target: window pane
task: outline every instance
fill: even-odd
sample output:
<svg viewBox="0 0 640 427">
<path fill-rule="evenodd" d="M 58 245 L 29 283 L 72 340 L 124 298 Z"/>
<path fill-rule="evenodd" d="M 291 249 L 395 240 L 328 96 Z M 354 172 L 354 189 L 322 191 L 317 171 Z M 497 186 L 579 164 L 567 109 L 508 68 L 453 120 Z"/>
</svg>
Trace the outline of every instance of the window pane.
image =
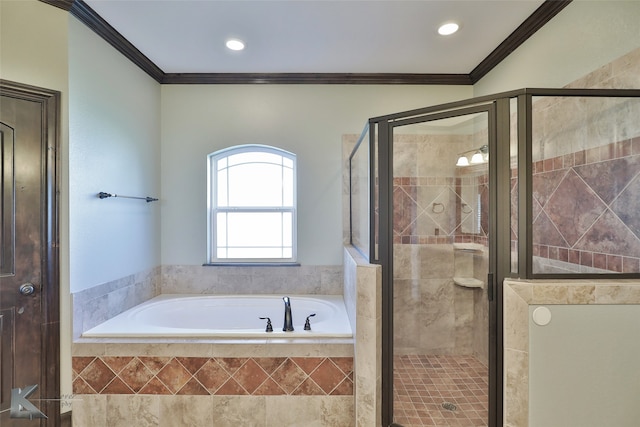
<svg viewBox="0 0 640 427">
<path fill-rule="evenodd" d="M 218 172 L 217 177 L 217 205 L 221 207 L 225 207 L 229 206 L 228 195 L 227 173 L 228 169 Z"/>
<path fill-rule="evenodd" d="M 217 169 L 220 170 L 221 170 L 227 167 L 227 157 L 226 157 L 219 159 L 217 162 Z"/>
<path fill-rule="evenodd" d="M 281 213 L 267 213 L 263 212 L 257 213 L 243 213 L 228 213 L 228 245 L 232 247 L 266 247 L 281 246 L 282 242 L 282 228 Z"/>
<path fill-rule="evenodd" d="M 217 214 L 217 258 L 291 258 L 293 253 L 292 247 L 293 243 L 293 212 L 223 212 Z"/>
<path fill-rule="evenodd" d="M 245 152 L 232 155 L 228 157 L 229 161 L 229 166 L 233 166 L 246 163 L 268 163 L 282 165 L 282 156 L 276 154 L 265 152 Z"/>
<path fill-rule="evenodd" d="M 283 171 L 283 177 L 282 175 L 283 181 L 282 185 L 283 197 L 283 206 L 292 207 L 294 203 L 293 199 L 294 193 L 293 169 L 284 168 Z"/>
<path fill-rule="evenodd" d="M 283 257 L 281 248 L 230 248 L 228 251 L 228 258 L 245 259 L 272 259 L 289 258 L 292 256 Z"/>
<path fill-rule="evenodd" d="M 250 163 L 229 168 L 229 202 L 230 206 L 282 206 L 282 168 L 271 164 L 257 163 Z"/>
<path fill-rule="evenodd" d="M 292 222 L 293 214 L 290 212 L 283 212 L 282 215 L 282 223 L 283 221 L 282 229 L 283 233 L 282 238 L 282 246 L 292 246 L 293 238 L 293 226 Z"/>
<path fill-rule="evenodd" d="M 216 216 L 217 228 L 216 233 L 217 243 L 218 247 L 227 246 L 227 220 L 226 222 L 227 217 L 227 213 L 218 213 Z"/>
</svg>

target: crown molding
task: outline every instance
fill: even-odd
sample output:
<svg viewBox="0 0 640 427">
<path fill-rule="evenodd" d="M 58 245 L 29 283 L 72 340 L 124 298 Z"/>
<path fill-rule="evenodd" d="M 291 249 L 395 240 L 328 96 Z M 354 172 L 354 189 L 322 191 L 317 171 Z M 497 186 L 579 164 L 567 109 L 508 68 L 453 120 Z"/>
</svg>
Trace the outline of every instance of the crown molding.
<svg viewBox="0 0 640 427">
<path fill-rule="evenodd" d="M 468 74 L 418 74 L 396 73 L 166 73 L 162 81 L 163 84 L 345 84 L 388 85 L 392 84 L 405 85 L 468 85 L 472 84 Z"/>
<path fill-rule="evenodd" d="M 573 0 L 547 0 L 477 66 L 468 74 L 425 74 L 403 73 L 165 73 L 101 17 L 82 0 L 39 0 L 42 2 L 68 11 L 103 39 L 159 83 L 164 84 L 353 84 L 388 85 L 473 85 L 488 73 L 570 3 Z"/>
<path fill-rule="evenodd" d="M 573 0 L 547 0 L 532 14 L 493 51 L 477 66 L 469 74 L 472 84 L 474 84 L 487 74 L 543 26 L 569 4 Z"/>
<path fill-rule="evenodd" d="M 142 53 L 82 0 L 71 0 L 72 4 L 70 9 L 70 13 L 107 42 L 155 80 L 161 83 L 165 73 L 154 63 Z"/>
</svg>

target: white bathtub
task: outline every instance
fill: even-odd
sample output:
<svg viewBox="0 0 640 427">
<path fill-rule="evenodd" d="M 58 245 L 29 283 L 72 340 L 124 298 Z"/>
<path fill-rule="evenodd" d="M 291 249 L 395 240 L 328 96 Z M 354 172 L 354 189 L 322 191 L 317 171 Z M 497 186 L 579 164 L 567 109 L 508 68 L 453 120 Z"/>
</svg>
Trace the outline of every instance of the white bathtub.
<svg viewBox="0 0 640 427">
<path fill-rule="evenodd" d="M 320 338 L 333 337 L 337 338 L 352 337 L 352 332 L 342 295 L 308 295 L 302 296 L 290 295 L 294 332 L 283 332 L 284 314 L 284 303 L 281 295 L 184 295 L 170 294 L 158 296 L 130 309 L 83 333 L 82 337 L 91 338 L 114 337 L 196 337 L 219 338 L 293 338 L 297 337 L 312 338 L 316 337 Z M 270 317 L 273 325 L 273 332 L 266 332 L 266 321 L 258 317 Z M 315 312 L 315 316 L 310 318 L 311 331 L 304 331 L 305 318 Z"/>
</svg>

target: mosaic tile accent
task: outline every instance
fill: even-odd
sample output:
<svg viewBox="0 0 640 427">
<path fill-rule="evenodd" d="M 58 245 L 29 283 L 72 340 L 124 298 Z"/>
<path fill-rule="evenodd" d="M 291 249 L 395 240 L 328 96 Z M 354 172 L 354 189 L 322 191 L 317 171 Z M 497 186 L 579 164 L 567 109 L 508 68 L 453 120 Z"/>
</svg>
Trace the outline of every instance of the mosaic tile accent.
<svg viewBox="0 0 640 427">
<path fill-rule="evenodd" d="M 340 396 L 353 395 L 353 357 L 290 357 L 221 358 L 191 357 L 116 356 L 112 357 L 73 357 L 73 393 L 78 394 L 143 394 L 166 395 L 249 395 L 258 396 L 273 395 Z"/>
<path fill-rule="evenodd" d="M 488 368 L 472 356 L 436 355 L 405 355 L 394 357 L 394 421 L 406 427 L 437 426 L 479 427 L 488 425 Z"/>
<path fill-rule="evenodd" d="M 627 140 L 535 162 L 533 166 L 533 231 L 533 256 L 561 261 L 585 267 L 622 273 L 640 272 L 640 221 L 637 214 L 640 203 L 640 136 Z M 517 229 L 512 232 L 517 237 Z"/>
</svg>

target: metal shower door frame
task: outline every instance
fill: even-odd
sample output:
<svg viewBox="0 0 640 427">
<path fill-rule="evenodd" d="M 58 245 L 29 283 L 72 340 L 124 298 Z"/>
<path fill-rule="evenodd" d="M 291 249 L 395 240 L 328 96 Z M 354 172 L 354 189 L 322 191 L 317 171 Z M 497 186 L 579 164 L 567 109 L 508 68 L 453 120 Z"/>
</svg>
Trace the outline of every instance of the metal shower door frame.
<svg viewBox="0 0 640 427">
<path fill-rule="evenodd" d="M 488 281 L 489 313 L 489 415 L 488 427 L 498 427 L 502 425 L 502 364 L 502 290 L 499 285 L 509 272 L 510 258 L 510 233 L 509 226 L 510 206 L 509 181 L 510 177 L 509 162 L 509 98 L 498 99 L 492 97 L 485 100 L 477 99 L 402 113 L 396 115 L 370 119 L 370 129 L 377 127 L 377 151 L 374 139 L 370 134 L 371 153 L 375 153 L 378 173 L 378 262 L 382 267 L 382 426 L 390 426 L 393 422 L 393 230 L 393 132 L 396 127 L 478 113 L 487 113 L 489 157 L 489 268 Z M 498 248 L 506 249 L 506 258 L 504 253 L 498 254 Z M 507 148 L 499 150 L 498 146 L 503 147 Z M 371 210 L 375 209 L 372 203 Z"/>
</svg>

